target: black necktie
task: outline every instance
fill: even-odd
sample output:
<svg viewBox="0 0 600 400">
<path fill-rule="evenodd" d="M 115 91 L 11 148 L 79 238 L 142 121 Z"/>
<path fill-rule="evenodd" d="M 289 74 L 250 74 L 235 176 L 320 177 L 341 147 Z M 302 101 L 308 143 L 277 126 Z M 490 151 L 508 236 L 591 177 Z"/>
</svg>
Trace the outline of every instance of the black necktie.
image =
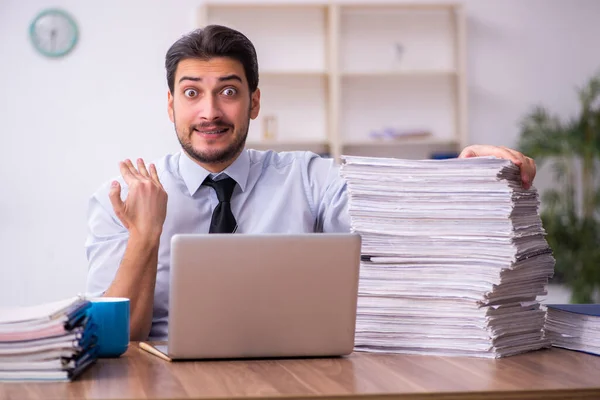
<svg viewBox="0 0 600 400">
<path fill-rule="evenodd" d="M 219 203 L 214 210 L 212 216 L 209 233 L 232 233 L 237 229 L 237 224 L 231 210 L 230 200 L 236 183 L 231 177 L 216 181 L 215 181 L 208 176 L 203 183 L 204 185 L 212 187 L 216 192 Z"/>
</svg>

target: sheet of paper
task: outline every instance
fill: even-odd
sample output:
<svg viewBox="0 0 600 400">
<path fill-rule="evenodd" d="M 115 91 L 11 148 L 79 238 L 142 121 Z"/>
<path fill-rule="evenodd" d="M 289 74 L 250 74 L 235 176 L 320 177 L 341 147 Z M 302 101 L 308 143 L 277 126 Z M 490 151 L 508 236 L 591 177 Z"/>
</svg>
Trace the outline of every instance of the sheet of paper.
<svg viewBox="0 0 600 400">
<path fill-rule="evenodd" d="M 547 243 L 539 212 L 539 197 L 536 189 L 524 190 L 521 185 L 519 168 L 511 162 L 490 157 L 467 159 L 435 160 L 408 160 L 342 156 L 341 176 L 347 181 L 352 231 L 362 234 L 362 250 L 356 332 L 356 349 L 362 351 L 383 351 L 422 354 L 467 355 L 486 357 L 502 357 L 549 346 L 549 340 L 542 335 L 546 311 L 540 307 L 537 298 L 546 294 L 546 285 L 554 270 L 554 259 Z"/>
</svg>

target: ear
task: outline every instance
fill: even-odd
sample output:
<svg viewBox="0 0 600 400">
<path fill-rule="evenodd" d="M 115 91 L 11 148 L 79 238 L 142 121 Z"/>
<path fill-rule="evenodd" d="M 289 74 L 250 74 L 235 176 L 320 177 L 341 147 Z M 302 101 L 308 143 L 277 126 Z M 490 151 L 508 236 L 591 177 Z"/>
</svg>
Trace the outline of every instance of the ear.
<svg viewBox="0 0 600 400">
<path fill-rule="evenodd" d="M 258 88 L 252 93 L 251 98 L 250 117 L 251 119 L 255 119 L 258 117 L 260 109 L 260 89 Z"/>
<path fill-rule="evenodd" d="M 169 117 L 172 123 L 174 123 L 175 122 L 174 117 L 174 110 L 173 105 L 174 99 L 170 91 L 168 91 L 168 111 Z"/>
</svg>

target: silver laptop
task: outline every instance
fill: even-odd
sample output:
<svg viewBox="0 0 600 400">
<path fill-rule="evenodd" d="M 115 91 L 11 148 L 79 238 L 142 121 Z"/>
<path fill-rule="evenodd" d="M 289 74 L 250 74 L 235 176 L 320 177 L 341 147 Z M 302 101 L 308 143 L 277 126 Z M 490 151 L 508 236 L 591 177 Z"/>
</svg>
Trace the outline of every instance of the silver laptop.
<svg viewBox="0 0 600 400">
<path fill-rule="evenodd" d="M 203 359 L 281 357 L 338 356 L 351 353 L 354 345 L 361 240 L 358 234 L 182 234 L 172 237 L 168 346 L 154 346 L 169 359 Z"/>
</svg>

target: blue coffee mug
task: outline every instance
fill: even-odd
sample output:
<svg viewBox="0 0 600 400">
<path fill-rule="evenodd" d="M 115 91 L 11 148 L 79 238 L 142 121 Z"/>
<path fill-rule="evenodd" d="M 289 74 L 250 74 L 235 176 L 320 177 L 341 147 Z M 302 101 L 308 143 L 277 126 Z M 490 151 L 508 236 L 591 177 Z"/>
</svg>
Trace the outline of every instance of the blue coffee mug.
<svg viewBox="0 0 600 400">
<path fill-rule="evenodd" d="M 97 357 L 119 357 L 128 349 L 130 332 L 129 326 L 130 314 L 130 300 L 127 298 L 107 297 L 90 298 L 91 304 L 90 311 L 91 321 L 95 326 L 95 330 L 97 338 Z"/>
</svg>

